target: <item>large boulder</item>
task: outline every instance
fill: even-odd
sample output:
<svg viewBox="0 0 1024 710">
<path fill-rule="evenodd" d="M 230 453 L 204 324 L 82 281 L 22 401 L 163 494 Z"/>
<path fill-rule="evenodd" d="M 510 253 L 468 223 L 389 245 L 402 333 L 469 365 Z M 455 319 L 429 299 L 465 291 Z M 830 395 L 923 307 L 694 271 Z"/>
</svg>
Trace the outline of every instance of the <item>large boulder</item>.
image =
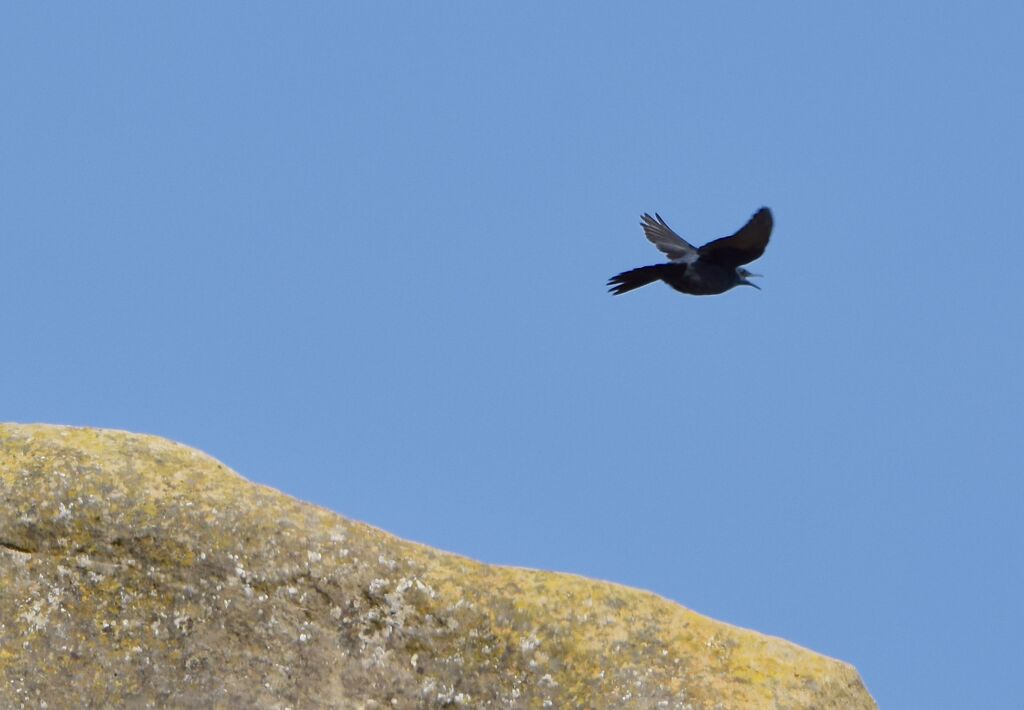
<svg viewBox="0 0 1024 710">
<path fill-rule="evenodd" d="M 163 707 L 284 708 L 809 708 L 846 710 L 876 707 L 853 667 L 777 639 L 714 621 L 648 592 L 564 574 L 490 566 L 412 543 L 246 480 L 203 453 L 159 438 L 106 430 L 0 424 L 0 707 L 11 708 Z"/>
</svg>

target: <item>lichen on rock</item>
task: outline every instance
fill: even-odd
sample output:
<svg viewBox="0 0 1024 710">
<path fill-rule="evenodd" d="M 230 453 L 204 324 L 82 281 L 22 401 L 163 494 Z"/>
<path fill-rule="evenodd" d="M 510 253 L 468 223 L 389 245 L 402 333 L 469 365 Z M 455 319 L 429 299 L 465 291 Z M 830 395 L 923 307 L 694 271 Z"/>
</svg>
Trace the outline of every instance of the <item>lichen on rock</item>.
<svg viewBox="0 0 1024 710">
<path fill-rule="evenodd" d="M 875 708 L 854 668 L 781 640 L 711 620 L 651 593 L 563 574 L 490 566 L 415 544 L 245 480 L 205 454 L 156 437 L 104 430 L 36 425 L 0 425 L 0 706 L 8 708 L 68 707 L 349 708 L 660 708 L 686 710 L 721 708 Z"/>
</svg>

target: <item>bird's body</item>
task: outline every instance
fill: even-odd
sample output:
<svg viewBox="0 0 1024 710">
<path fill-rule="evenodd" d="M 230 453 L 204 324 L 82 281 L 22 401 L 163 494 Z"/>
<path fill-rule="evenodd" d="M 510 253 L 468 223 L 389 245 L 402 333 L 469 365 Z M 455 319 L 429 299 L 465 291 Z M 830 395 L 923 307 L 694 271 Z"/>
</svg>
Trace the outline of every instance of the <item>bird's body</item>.
<svg viewBox="0 0 1024 710">
<path fill-rule="evenodd" d="M 659 280 L 663 281 L 677 291 L 693 295 L 713 295 L 722 293 L 738 285 L 757 286 L 747 279 L 754 275 L 741 266 L 760 257 L 767 246 L 773 223 L 769 208 L 762 208 L 735 234 L 710 242 L 699 248 L 693 247 L 670 228 L 659 215 L 644 214 L 640 220 L 646 237 L 671 260 L 667 263 L 641 267 L 620 273 L 608 281 L 611 293 L 618 295 Z"/>
<path fill-rule="evenodd" d="M 608 283 L 614 287 L 612 292 L 617 295 L 653 282 L 659 279 L 679 292 L 694 295 L 716 295 L 724 292 L 739 284 L 736 269 L 724 268 L 709 263 L 693 269 L 691 264 L 669 263 L 640 267 L 620 274 Z"/>
</svg>

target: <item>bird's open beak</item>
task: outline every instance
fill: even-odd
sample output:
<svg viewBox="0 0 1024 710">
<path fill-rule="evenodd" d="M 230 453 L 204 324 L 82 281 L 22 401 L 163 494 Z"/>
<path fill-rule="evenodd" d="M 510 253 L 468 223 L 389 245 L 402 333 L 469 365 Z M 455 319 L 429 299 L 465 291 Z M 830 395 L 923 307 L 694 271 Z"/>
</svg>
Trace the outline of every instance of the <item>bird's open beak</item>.
<svg viewBox="0 0 1024 710">
<path fill-rule="evenodd" d="M 745 283 L 759 290 L 762 290 L 760 286 L 748 280 L 745 280 Z M 755 277 L 761 277 L 764 275 L 753 273 L 748 273 L 746 278 Z"/>
</svg>

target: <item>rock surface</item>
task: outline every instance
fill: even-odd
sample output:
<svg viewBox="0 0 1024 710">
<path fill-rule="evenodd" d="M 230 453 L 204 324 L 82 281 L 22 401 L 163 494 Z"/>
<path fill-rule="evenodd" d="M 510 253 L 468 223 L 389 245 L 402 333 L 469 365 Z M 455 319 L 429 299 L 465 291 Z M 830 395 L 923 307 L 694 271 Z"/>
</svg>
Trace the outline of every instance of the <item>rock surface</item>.
<svg viewBox="0 0 1024 710">
<path fill-rule="evenodd" d="M 0 425 L 0 706 L 7 708 L 165 707 L 282 708 L 786 708 L 851 709 L 876 707 L 853 667 L 783 641 L 708 619 L 651 593 L 563 574 L 490 566 L 414 544 L 247 481 L 204 454 L 159 438 L 112 431 L 46 426 Z"/>
</svg>

